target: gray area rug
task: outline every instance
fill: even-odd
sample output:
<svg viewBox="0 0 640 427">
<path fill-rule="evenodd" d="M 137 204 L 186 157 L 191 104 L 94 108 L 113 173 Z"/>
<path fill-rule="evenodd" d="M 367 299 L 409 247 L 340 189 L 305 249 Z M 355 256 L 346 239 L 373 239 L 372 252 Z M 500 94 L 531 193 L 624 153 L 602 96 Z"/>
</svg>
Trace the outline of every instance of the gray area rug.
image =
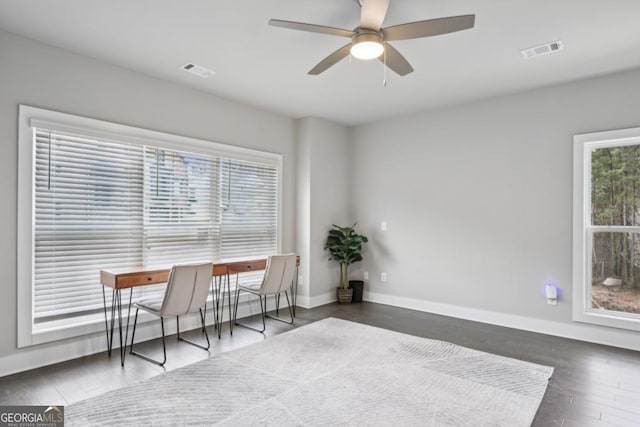
<svg viewBox="0 0 640 427">
<path fill-rule="evenodd" d="M 481 352 L 445 342 L 416 337 L 334 318 L 329 318 L 293 330 L 246 347 L 219 355 L 115 391 L 64 407 L 66 426 L 192 425 L 254 426 L 258 425 L 289 426 L 372 425 L 397 426 L 529 426 L 540 404 L 553 368 Z"/>
</svg>

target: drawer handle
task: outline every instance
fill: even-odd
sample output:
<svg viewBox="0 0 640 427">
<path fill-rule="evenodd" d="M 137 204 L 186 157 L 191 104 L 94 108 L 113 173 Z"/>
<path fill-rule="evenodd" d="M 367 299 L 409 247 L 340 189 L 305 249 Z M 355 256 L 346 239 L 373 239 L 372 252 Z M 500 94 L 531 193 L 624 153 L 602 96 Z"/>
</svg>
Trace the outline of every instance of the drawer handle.
<svg viewBox="0 0 640 427">
<path fill-rule="evenodd" d="M 148 281 L 152 281 L 153 280 L 152 277 L 148 277 L 147 279 Z"/>
</svg>

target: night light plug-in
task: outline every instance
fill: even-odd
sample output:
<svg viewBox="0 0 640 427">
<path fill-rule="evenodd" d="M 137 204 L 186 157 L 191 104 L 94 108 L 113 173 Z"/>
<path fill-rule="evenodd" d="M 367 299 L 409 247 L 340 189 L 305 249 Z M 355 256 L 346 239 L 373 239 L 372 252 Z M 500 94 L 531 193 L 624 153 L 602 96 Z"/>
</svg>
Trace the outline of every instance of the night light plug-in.
<svg viewBox="0 0 640 427">
<path fill-rule="evenodd" d="M 547 299 L 547 303 L 553 305 L 557 305 L 558 291 L 556 286 L 552 284 L 547 284 L 545 287 L 545 295 Z"/>
</svg>

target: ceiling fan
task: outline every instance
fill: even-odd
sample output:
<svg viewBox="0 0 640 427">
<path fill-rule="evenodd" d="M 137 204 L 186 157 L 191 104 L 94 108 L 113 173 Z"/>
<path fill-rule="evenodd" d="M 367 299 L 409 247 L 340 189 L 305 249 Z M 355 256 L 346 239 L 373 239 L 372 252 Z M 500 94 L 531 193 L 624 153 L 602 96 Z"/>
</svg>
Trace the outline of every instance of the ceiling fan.
<svg viewBox="0 0 640 427">
<path fill-rule="evenodd" d="M 311 75 L 317 75 L 325 71 L 350 54 L 355 58 L 367 60 L 377 58 L 393 71 L 402 76 L 413 72 L 413 68 L 405 58 L 392 46 L 387 42 L 412 39 L 434 36 L 473 28 L 475 21 L 475 15 L 466 15 L 419 21 L 382 28 L 382 24 L 386 16 L 390 0 L 355 0 L 361 7 L 361 24 L 352 31 L 343 29 L 304 23 L 273 19 L 269 20 L 269 25 L 284 28 L 351 38 L 351 42 L 337 50 L 324 59 L 307 73 Z"/>
</svg>

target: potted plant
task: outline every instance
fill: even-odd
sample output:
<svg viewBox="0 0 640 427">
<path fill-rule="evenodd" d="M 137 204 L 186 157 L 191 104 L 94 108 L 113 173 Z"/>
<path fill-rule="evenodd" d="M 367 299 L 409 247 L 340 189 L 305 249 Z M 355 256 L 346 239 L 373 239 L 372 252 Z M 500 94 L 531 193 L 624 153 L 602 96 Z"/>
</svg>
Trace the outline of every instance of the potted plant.
<svg viewBox="0 0 640 427">
<path fill-rule="evenodd" d="M 361 252 L 362 248 L 362 244 L 368 241 L 366 237 L 355 232 L 356 222 L 350 227 L 343 227 L 333 224 L 333 229 L 330 230 L 326 241 L 325 250 L 329 250 L 330 254 L 329 260 L 333 260 L 339 263 L 340 267 L 340 285 L 337 290 L 338 303 L 350 303 L 353 295 L 353 289 L 349 288 L 348 269 L 349 265 L 363 260 Z"/>
</svg>

